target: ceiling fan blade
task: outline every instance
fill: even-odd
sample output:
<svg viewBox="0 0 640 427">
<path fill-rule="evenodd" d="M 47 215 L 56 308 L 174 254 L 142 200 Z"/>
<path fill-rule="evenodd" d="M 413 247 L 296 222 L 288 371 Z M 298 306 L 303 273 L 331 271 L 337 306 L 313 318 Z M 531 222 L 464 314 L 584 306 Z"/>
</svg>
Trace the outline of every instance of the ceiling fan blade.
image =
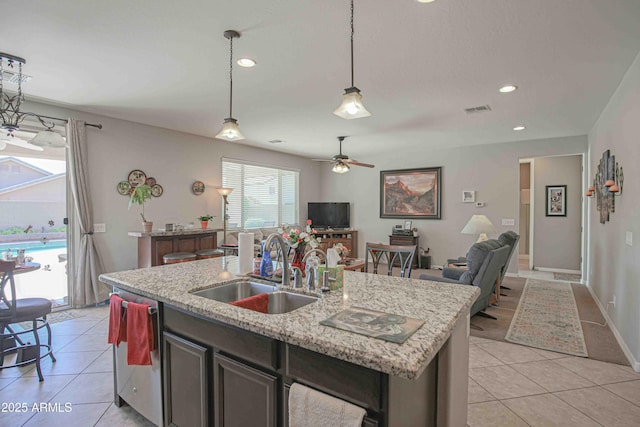
<svg viewBox="0 0 640 427">
<path fill-rule="evenodd" d="M 344 163 L 349 163 L 350 165 L 363 166 L 367 168 L 374 168 L 375 166 L 376 165 L 371 165 L 368 163 L 362 163 L 356 160 L 350 159 L 346 159 L 342 161 L 346 162 Z"/>
<path fill-rule="evenodd" d="M 375 165 L 363 163 L 353 160 L 349 160 L 344 162 L 354 165 L 361 166 L 370 168 L 374 168 L 375 166 Z"/>
<path fill-rule="evenodd" d="M 37 151 L 44 151 L 44 148 L 31 144 L 28 142 L 16 137 L 4 137 L 0 139 L 0 140 L 8 144 L 9 144 L 23 148 L 32 150 Z"/>
</svg>

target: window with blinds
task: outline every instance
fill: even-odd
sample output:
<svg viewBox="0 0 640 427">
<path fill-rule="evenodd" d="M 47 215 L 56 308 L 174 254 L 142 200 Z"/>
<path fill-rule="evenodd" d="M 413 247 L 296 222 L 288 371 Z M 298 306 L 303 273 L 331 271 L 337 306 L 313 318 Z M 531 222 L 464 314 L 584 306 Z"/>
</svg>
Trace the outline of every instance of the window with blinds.
<svg viewBox="0 0 640 427">
<path fill-rule="evenodd" d="M 227 212 L 229 216 L 228 227 L 248 228 L 273 227 L 283 224 L 298 224 L 298 206 L 299 202 L 298 193 L 299 171 L 253 164 L 235 160 L 223 159 L 222 164 L 222 186 L 234 189 L 228 197 L 229 204 Z"/>
</svg>

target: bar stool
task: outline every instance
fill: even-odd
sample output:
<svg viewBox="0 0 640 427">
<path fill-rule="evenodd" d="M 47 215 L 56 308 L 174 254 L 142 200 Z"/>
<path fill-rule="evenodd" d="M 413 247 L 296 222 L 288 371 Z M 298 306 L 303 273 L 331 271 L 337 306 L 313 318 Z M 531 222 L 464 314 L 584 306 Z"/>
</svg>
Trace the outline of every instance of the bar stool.
<svg viewBox="0 0 640 427">
<path fill-rule="evenodd" d="M 56 360 L 52 351 L 52 335 L 50 326 L 47 321 L 46 317 L 51 311 L 51 301 L 44 298 L 23 298 L 17 299 L 14 278 L 15 262 L 0 261 L 0 272 L 2 276 L 0 284 L 0 369 L 23 366 L 33 363 L 36 364 L 39 381 L 44 380 L 41 370 L 40 363 L 42 358 L 49 356 L 54 363 Z M 17 351 L 17 355 L 14 363 L 4 366 L 4 356 Z M 46 326 L 48 335 L 46 344 L 41 344 L 38 330 Z M 35 344 L 25 343 L 20 336 L 29 333 L 33 333 Z M 31 322 L 31 327 L 24 326 L 25 329 L 19 328 L 13 329 L 12 324 Z M 7 297 L 7 285 L 10 285 L 11 298 Z M 40 352 L 43 347 L 47 352 Z"/>
<path fill-rule="evenodd" d="M 196 260 L 197 257 L 195 253 L 185 252 L 178 252 L 174 253 L 170 253 L 163 256 L 163 264 L 171 264 L 192 261 Z"/>
<path fill-rule="evenodd" d="M 196 251 L 196 255 L 198 260 L 203 259 L 215 258 L 224 256 L 224 251 L 219 249 L 204 249 Z"/>
</svg>

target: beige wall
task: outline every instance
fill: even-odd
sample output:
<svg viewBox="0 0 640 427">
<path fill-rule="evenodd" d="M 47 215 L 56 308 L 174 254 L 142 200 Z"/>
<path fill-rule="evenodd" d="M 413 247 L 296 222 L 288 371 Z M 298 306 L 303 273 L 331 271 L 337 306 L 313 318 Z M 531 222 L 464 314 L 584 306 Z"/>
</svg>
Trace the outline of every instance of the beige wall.
<svg viewBox="0 0 640 427">
<path fill-rule="evenodd" d="M 18 184 L 30 181 L 45 176 L 46 173 L 31 168 L 13 160 L 6 160 L 0 163 L 0 189 L 6 188 Z M 0 155 L 3 155 L 1 151 Z"/>
<path fill-rule="evenodd" d="M 322 196 L 324 201 L 350 201 L 352 205 L 352 226 L 359 229 L 359 253 L 364 253 L 365 242 L 387 242 L 392 226 L 403 221 L 398 219 L 383 219 L 379 217 L 379 182 L 381 170 L 443 166 L 442 185 L 442 220 L 414 220 L 413 225 L 419 229 L 421 247 L 430 247 L 433 265 L 442 265 L 447 258 L 464 255 L 477 238 L 469 235 L 463 235 L 459 232 L 473 214 L 486 214 L 499 232 L 519 229 L 519 158 L 584 153 L 588 150 L 586 136 L 568 137 L 436 150 L 424 147 L 412 149 L 409 155 L 401 146 L 394 146 L 394 152 L 373 154 L 367 157 L 359 156 L 359 160 L 377 165 L 374 169 L 352 167 L 349 173 L 340 175 L 332 173 L 330 165 L 324 165 L 322 172 Z M 476 208 L 473 203 L 461 203 L 463 190 L 476 190 L 476 201 L 486 202 L 486 207 Z M 501 226 L 502 219 L 515 219 L 515 226 Z M 517 272 L 517 257 L 512 257 L 510 272 Z"/>
<path fill-rule="evenodd" d="M 616 198 L 615 212 L 610 215 L 610 222 L 600 224 L 595 199 L 589 200 L 588 226 L 590 231 L 589 252 L 589 268 L 588 283 L 603 306 L 616 297 L 615 307 L 609 307 L 608 312 L 615 328 L 624 340 L 629 351 L 635 359 L 635 368 L 640 371 L 640 188 L 640 169 L 638 165 L 640 158 L 640 149 L 638 125 L 640 121 L 640 56 L 638 56 L 588 136 L 590 150 L 589 177 L 592 181 L 603 152 L 609 148 L 624 171 L 624 186 L 622 195 Z M 632 233 L 633 247 L 625 244 L 626 232 Z"/>
<path fill-rule="evenodd" d="M 103 123 L 103 130 L 88 128 L 90 184 L 94 210 L 94 223 L 105 223 L 107 232 L 95 234 L 95 240 L 104 258 L 107 271 L 117 271 L 135 268 L 137 264 L 137 239 L 126 236 L 128 231 L 141 230 L 140 208 L 136 206 L 127 211 L 128 198 L 117 193 L 116 186 L 119 181 L 125 180 L 132 169 L 140 169 L 157 179 L 164 189 L 163 197 L 153 199 L 145 205 L 145 215 L 155 223 L 154 227 L 161 226 L 168 222 L 186 223 L 191 222 L 197 223 L 196 216 L 208 213 L 217 216 L 209 227 L 222 228 L 221 198 L 214 188 L 221 184 L 221 158 L 225 157 L 252 161 L 264 164 L 300 169 L 300 217 L 306 217 L 306 208 L 308 200 L 315 200 L 319 182 L 319 167 L 317 163 L 303 158 L 245 146 L 241 143 L 232 143 L 106 117 L 68 110 L 43 104 L 31 103 L 24 109 L 52 116 L 65 118 L 70 115 L 92 123 Z M 196 196 L 191 193 L 191 185 L 196 179 L 205 183 L 206 189 L 204 195 Z M 217 128 L 218 122 L 211 125 Z"/>
<path fill-rule="evenodd" d="M 534 208 L 533 263 L 535 268 L 546 268 L 581 271 L 581 245 L 582 195 L 583 190 L 582 181 L 582 155 L 533 158 L 534 180 L 533 192 Z M 566 216 L 546 216 L 546 189 L 547 185 L 567 185 L 567 199 Z"/>
<path fill-rule="evenodd" d="M 66 216 L 66 177 L 62 175 L 49 181 L 10 192 L 0 195 L 0 230 L 13 226 L 25 229 L 31 224 L 33 232 L 49 229 L 48 221 L 53 220 L 56 228 L 63 226 L 63 220 Z"/>
</svg>

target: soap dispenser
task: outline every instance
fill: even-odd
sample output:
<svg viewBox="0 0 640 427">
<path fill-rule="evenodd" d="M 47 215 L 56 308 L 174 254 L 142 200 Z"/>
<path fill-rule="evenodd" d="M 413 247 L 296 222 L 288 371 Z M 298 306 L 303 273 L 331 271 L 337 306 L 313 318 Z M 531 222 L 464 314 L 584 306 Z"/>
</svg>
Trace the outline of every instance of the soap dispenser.
<svg viewBox="0 0 640 427">
<path fill-rule="evenodd" d="M 273 263 L 271 258 L 270 249 L 265 248 L 264 241 L 262 244 L 262 251 L 263 255 L 260 267 L 260 275 L 264 277 L 269 277 L 273 276 Z"/>
</svg>

